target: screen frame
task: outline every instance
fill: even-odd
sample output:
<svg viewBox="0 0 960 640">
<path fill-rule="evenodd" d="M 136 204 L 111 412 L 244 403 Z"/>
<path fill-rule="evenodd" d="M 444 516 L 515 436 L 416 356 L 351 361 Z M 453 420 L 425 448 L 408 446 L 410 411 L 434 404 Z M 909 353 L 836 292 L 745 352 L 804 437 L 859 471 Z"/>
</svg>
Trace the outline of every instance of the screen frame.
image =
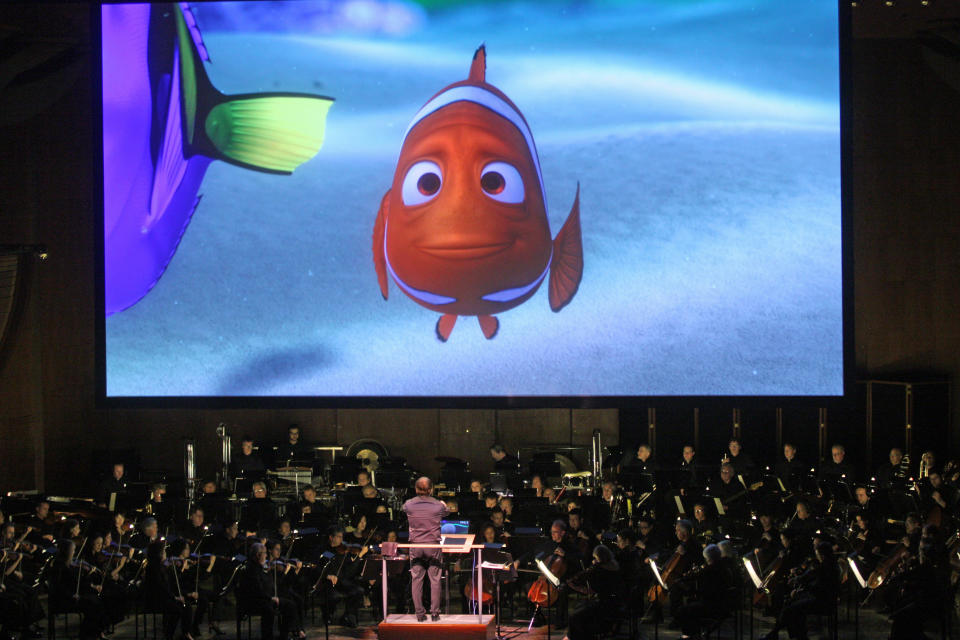
<svg viewBox="0 0 960 640">
<path fill-rule="evenodd" d="M 107 396 L 104 225 L 102 63 L 102 43 L 101 6 L 120 3 L 124 0 L 98 0 L 90 4 L 91 43 L 92 175 L 93 210 L 92 245 L 96 253 L 94 279 L 96 300 L 95 316 L 95 406 L 99 409 L 123 408 L 162 409 L 337 409 L 341 408 L 424 409 L 470 408 L 483 409 L 531 409 L 535 408 L 610 409 L 643 408 L 652 406 L 671 407 L 754 407 L 759 408 L 800 407 L 848 408 L 855 405 L 855 358 L 853 305 L 854 301 L 852 139 L 852 10 L 849 2 L 837 0 L 839 57 L 841 218 L 842 330 L 842 395 L 694 395 L 562 396 Z"/>
</svg>

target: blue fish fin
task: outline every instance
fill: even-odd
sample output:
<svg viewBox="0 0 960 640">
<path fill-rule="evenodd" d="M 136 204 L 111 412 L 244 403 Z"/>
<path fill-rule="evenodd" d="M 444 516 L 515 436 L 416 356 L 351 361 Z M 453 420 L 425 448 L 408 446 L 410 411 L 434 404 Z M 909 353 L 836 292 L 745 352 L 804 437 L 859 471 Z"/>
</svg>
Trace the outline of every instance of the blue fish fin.
<svg viewBox="0 0 960 640">
<path fill-rule="evenodd" d="M 147 231 L 161 219 L 182 181 L 188 165 L 183 146 L 180 84 L 179 53 L 175 48 L 173 71 L 168 100 L 165 106 L 167 113 L 164 130 L 154 169 L 148 214 L 143 224 L 143 231 Z"/>
</svg>

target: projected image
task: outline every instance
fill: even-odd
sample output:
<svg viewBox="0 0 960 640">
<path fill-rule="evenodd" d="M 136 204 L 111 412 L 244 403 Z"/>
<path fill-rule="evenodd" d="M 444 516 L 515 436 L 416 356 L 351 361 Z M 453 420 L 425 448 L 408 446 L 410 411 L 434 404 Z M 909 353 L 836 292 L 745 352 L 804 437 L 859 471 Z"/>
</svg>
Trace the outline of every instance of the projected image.
<svg viewBox="0 0 960 640">
<path fill-rule="evenodd" d="M 103 52 L 105 355 L 107 396 L 431 396 L 840 395 L 843 389 L 838 32 L 836 7 L 736 0 L 666 0 L 629 2 L 310 0 L 106 5 L 101 8 Z"/>
</svg>

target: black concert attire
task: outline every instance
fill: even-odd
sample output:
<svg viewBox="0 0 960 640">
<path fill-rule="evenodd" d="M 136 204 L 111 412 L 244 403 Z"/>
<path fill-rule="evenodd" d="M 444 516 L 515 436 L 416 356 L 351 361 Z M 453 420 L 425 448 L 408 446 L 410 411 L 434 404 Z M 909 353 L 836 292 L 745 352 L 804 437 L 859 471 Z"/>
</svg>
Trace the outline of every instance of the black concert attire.
<svg viewBox="0 0 960 640">
<path fill-rule="evenodd" d="M 792 460 L 788 460 L 784 457 L 774 466 L 774 473 L 780 480 L 788 491 L 799 490 L 808 468 L 795 456 Z"/>
<path fill-rule="evenodd" d="M 656 482 L 656 477 L 658 466 L 652 454 L 645 462 L 639 458 L 634 457 L 622 466 L 621 475 L 621 484 L 626 487 L 636 492 L 650 491 L 652 487 Z"/>
<path fill-rule="evenodd" d="M 589 568 L 581 578 L 586 584 L 589 592 L 597 596 L 581 603 L 570 616 L 567 635 L 570 640 L 591 640 L 599 636 L 608 624 L 609 619 L 623 606 L 627 591 L 619 568 L 614 562 L 607 565 L 595 565 Z"/>
<path fill-rule="evenodd" d="M 747 482 L 755 469 L 755 465 L 752 459 L 748 454 L 741 450 L 739 454 L 735 456 L 729 453 L 727 455 L 727 463 L 733 467 L 735 475 L 742 476 Z"/>
<path fill-rule="evenodd" d="M 428 495 L 418 495 L 404 503 L 403 509 L 408 518 L 409 536 L 409 543 L 439 544 L 441 520 L 450 513 L 444 503 Z M 424 549 L 410 548 L 412 592 L 415 610 L 418 617 L 425 615 L 425 610 L 422 599 L 422 592 L 424 575 L 429 574 L 431 593 L 431 615 L 439 615 L 441 596 L 441 561 L 442 555 L 440 549 Z"/>
<path fill-rule="evenodd" d="M 199 526 L 194 525 L 189 519 L 178 531 L 180 537 L 189 542 L 191 548 L 195 548 L 196 546 L 207 532 L 204 528 L 207 524 L 206 520 Z"/>
<path fill-rule="evenodd" d="M 195 505 L 203 510 L 205 523 L 210 524 L 216 523 L 223 524 L 229 521 L 232 517 L 231 508 L 226 495 L 220 492 L 215 492 L 211 493 L 203 493 L 197 501 Z"/>
<path fill-rule="evenodd" d="M 95 503 L 106 505 L 109 509 L 111 495 L 116 494 L 118 500 L 127 493 L 125 475 L 118 480 L 111 475 L 100 483 L 95 495 Z M 118 501 L 113 507 L 118 510 L 121 509 L 122 505 Z"/>
<path fill-rule="evenodd" d="M 160 564 L 149 561 L 144 573 L 143 592 L 145 611 L 163 613 L 164 637 L 168 640 L 172 639 L 179 625 L 182 634 L 196 633 L 194 622 L 196 610 L 190 600 L 185 597 L 188 592 L 193 591 L 188 586 L 180 566 L 173 563 L 167 564 Z M 177 600 L 182 597 L 183 601 Z"/>
<path fill-rule="evenodd" d="M 691 520 L 693 527 L 693 535 L 701 545 L 709 544 L 717 540 L 720 536 L 720 532 L 717 523 L 710 517 L 700 520 L 695 518 Z"/>
<path fill-rule="evenodd" d="M 106 613 L 104 604 L 91 584 L 91 575 L 87 569 L 75 566 L 67 566 L 59 556 L 52 564 L 48 580 L 49 594 L 49 606 L 55 611 L 79 611 L 82 615 L 80 635 L 83 640 L 96 639 L 109 627 L 110 621 Z"/>
<path fill-rule="evenodd" d="M 134 549 L 141 551 L 147 549 L 150 544 L 159 540 L 160 536 L 158 535 L 152 538 L 148 537 L 146 533 L 141 530 L 129 538 L 129 545 Z"/>
<path fill-rule="evenodd" d="M 678 488 L 683 489 L 688 492 L 698 489 L 701 485 L 697 468 L 697 459 L 695 455 L 689 462 L 684 459 L 680 463 L 678 480 L 679 484 Z"/>
<path fill-rule="evenodd" d="M 710 488 L 712 497 L 720 499 L 726 514 L 717 518 L 727 532 L 734 532 L 745 523 L 748 514 L 747 501 L 747 489 L 737 479 L 732 478 L 729 482 L 725 482 L 721 479 L 712 484 Z"/>
<path fill-rule="evenodd" d="M 506 473 L 514 473 L 518 472 L 519 462 L 518 458 L 507 452 L 502 459 L 494 462 L 494 467 L 497 472 Z"/>
<path fill-rule="evenodd" d="M 886 490 L 905 490 L 907 483 L 907 474 L 904 465 L 899 464 L 895 466 L 888 461 L 880 466 L 876 473 L 876 480 L 879 488 Z"/>
<path fill-rule="evenodd" d="M 262 459 L 258 454 L 254 452 L 249 455 L 245 455 L 241 452 L 231 461 L 231 472 L 234 477 L 244 477 L 250 479 L 259 479 L 265 476 L 266 467 Z"/>
<path fill-rule="evenodd" d="M 240 524 L 241 530 L 245 531 L 262 532 L 274 529 L 276 525 L 276 514 L 275 503 L 268 497 L 254 497 L 249 499 L 245 506 Z"/>
<path fill-rule="evenodd" d="M 317 583 L 317 589 L 323 589 L 323 613 L 328 624 L 332 624 L 334 611 L 338 602 L 344 601 L 344 614 L 340 621 L 346 626 L 353 627 L 357 624 L 359 608 L 363 605 L 364 588 L 357 580 L 363 562 L 341 544 L 341 548 L 325 550 L 323 557 L 327 560 Z"/>
<path fill-rule="evenodd" d="M 24 567 L 23 557 L 10 574 L 6 574 L 12 564 L 17 563 L 18 557 L 8 554 L 0 565 L 0 570 L 5 574 L 0 581 L 4 588 L 0 592 L 0 620 L 3 624 L 3 632 L 7 634 L 5 638 L 18 631 L 23 632 L 23 639 L 28 638 L 30 633 L 30 627 L 44 618 L 44 611 L 39 599 L 38 590 L 30 586 L 35 576 L 31 571 Z M 8 551 L 14 553 L 11 546 Z"/>
<path fill-rule="evenodd" d="M 682 578 L 676 591 L 693 588 L 687 603 L 676 609 L 676 618 L 680 625 L 683 634 L 692 637 L 699 637 L 702 624 L 705 619 L 721 620 L 729 616 L 734 608 L 739 595 L 734 577 L 726 564 L 719 561 L 714 564 L 707 564 L 692 572 L 690 576 Z"/>
<path fill-rule="evenodd" d="M 294 444 L 290 443 L 289 439 L 275 448 L 275 463 L 279 466 L 286 466 L 288 462 L 305 461 L 311 461 L 314 457 L 313 449 L 301 439 Z"/>
<path fill-rule="evenodd" d="M 251 558 L 241 571 L 237 594 L 237 606 L 249 613 L 261 616 L 261 640 L 273 640 L 273 621 L 279 613 L 279 640 L 286 640 L 288 633 L 302 630 L 301 618 L 295 602 L 279 595 L 279 587 L 275 585 L 273 572 L 258 564 Z M 272 601 L 275 596 L 279 602 Z"/>
<path fill-rule="evenodd" d="M 787 628 L 790 638 L 806 638 L 806 616 L 811 613 L 827 614 L 836 607 L 839 587 L 839 570 L 832 556 L 825 559 L 824 563 L 815 560 L 811 567 L 797 577 L 795 590 L 785 603 L 768 638 L 775 638 L 781 628 Z"/>
<path fill-rule="evenodd" d="M 146 506 L 147 512 L 149 514 L 157 520 L 158 526 L 160 531 L 164 531 L 167 526 L 173 524 L 173 504 L 167 501 L 156 501 L 151 499 Z"/>
<path fill-rule="evenodd" d="M 329 523 L 332 515 L 326 506 L 318 500 L 309 501 L 304 499 L 296 506 L 295 521 L 298 523 L 295 528 L 315 528 L 321 531 L 325 530 Z"/>
<path fill-rule="evenodd" d="M 759 524 L 752 528 L 751 535 L 749 539 L 751 548 L 757 550 L 757 560 L 758 564 L 761 568 L 765 567 L 776 558 L 783 549 L 781 542 L 779 529 L 771 522 L 770 528 L 765 528 Z"/>
<path fill-rule="evenodd" d="M 855 480 L 854 467 L 844 460 L 837 464 L 831 460 L 821 465 L 817 475 L 818 481 L 827 481 L 853 483 Z"/>
<path fill-rule="evenodd" d="M 922 564 L 915 559 L 909 562 L 908 567 L 899 577 L 899 586 L 890 616 L 893 622 L 890 635 L 890 640 L 910 640 L 927 637 L 923 632 L 926 621 L 938 619 L 944 613 L 945 601 L 944 594 L 951 593 L 949 579 L 944 577 L 929 560 Z"/>
</svg>

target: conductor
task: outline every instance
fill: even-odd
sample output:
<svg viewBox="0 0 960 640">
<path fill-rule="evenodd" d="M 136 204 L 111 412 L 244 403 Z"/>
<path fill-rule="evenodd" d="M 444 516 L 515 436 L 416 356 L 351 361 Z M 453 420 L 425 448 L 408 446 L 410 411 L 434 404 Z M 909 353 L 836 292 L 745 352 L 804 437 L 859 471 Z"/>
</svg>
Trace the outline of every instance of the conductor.
<svg viewBox="0 0 960 640">
<path fill-rule="evenodd" d="M 441 520 L 449 513 L 444 503 L 432 497 L 433 486 L 429 477 L 421 477 L 416 480 L 415 486 L 416 496 L 405 502 L 403 508 L 407 516 L 409 525 L 409 543 L 414 544 L 440 544 Z M 426 620 L 426 613 L 423 603 L 423 581 L 425 572 L 429 575 L 431 591 L 431 616 L 433 621 L 438 621 L 440 616 L 441 586 L 441 549 L 410 548 L 411 564 L 412 594 L 417 620 L 422 622 Z"/>
</svg>

